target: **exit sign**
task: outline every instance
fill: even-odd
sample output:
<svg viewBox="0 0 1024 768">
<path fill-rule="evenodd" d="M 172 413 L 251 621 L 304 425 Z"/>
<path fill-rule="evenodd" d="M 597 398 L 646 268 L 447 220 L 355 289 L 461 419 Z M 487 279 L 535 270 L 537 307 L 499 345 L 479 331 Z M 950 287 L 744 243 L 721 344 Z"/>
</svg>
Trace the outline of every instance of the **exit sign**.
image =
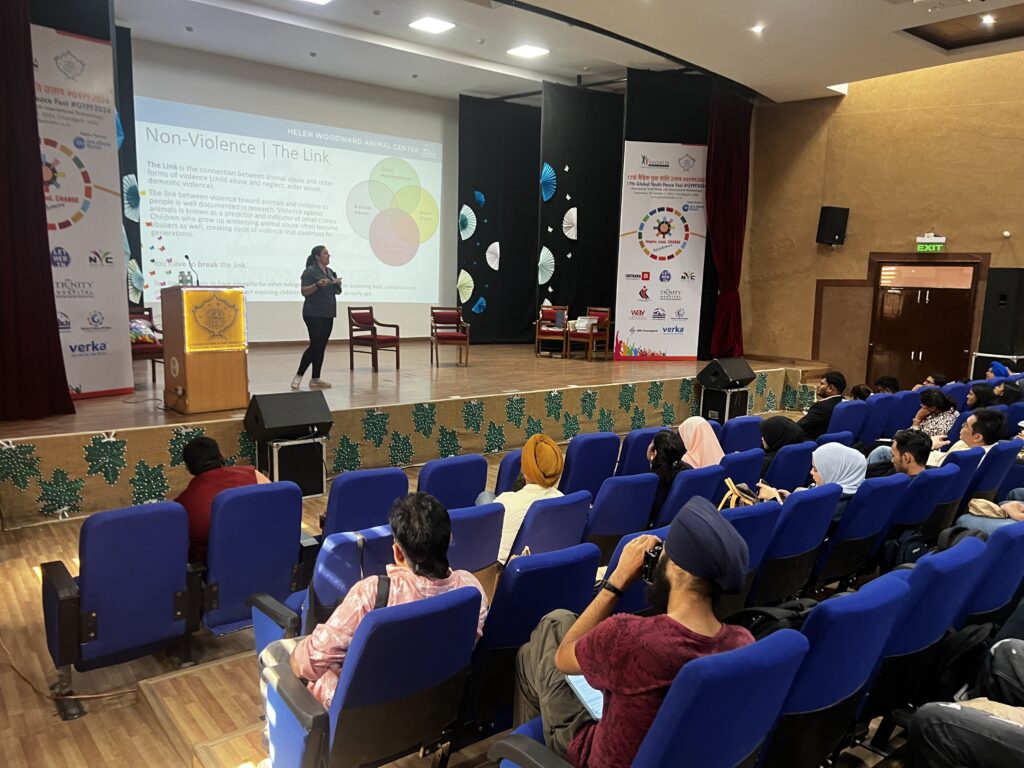
<svg viewBox="0 0 1024 768">
<path fill-rule="evenodd" d="M 945 251 L 945 243 L 933 242 L 918 242 L 916 247 L 918 252 L 923 253 L 935 253 Z"/>
</svg>

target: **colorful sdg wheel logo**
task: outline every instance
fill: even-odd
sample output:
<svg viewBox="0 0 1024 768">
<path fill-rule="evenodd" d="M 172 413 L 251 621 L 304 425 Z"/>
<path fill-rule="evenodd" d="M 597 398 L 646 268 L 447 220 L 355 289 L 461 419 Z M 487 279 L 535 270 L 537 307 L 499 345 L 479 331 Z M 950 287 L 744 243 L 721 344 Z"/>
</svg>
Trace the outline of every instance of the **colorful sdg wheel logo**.
<svg viewBox="0 0 1024 768">
<path fill-rule="evenodd" d="M 690 237 L 690 228 L 682 212 L 666 205 L 654 209 L 644 216 L 639 225 L 637 233 L 638 243 L 642 251 L 653 260 L 662 261 L 672 260 L 681 254 L 687 245 Z"/>
</svg>

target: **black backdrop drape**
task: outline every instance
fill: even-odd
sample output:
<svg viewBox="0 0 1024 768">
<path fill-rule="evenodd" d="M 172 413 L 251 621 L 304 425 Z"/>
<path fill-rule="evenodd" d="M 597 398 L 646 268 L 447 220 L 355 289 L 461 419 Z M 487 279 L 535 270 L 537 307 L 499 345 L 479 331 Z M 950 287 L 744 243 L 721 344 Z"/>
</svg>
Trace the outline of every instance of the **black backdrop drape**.
<svg viewBox="0 0 1024 768">
<path fill-rule="evenodd" d="M 623 134 L 623 99 L 621 95 L 553 84 L 545 82 L 543 86 L 541 118 L 541 157 L 554 175 L 552 191 L 550 178 L 540 206 L 540 246 L 549 249 L 540 257 L 553 259 L 553 272 L 548 280 L 540 282 L 546 274 L 538 276 L 538 303 L 548 300 L 553 304 L 569 304 L 571 319 L 584 314 L 588 305 L 612 307 L 615 298 Z M 565 215 L 573 209 L 577 211 L 575 241 L 567 233 Z"/>
<path fill-rule="evenodd" d="M 117 110 L 123 133 L 123 142 L 119 150 L 119 161 L 122 180 L 122 192 L 128 204 L 139 200 L 137 177 L 136 139 L 135 125 L 131 30 L 127 28 L 116 26 L 117 56 L 115 64 Z M 124 205 L 122 216 L 123 234 L 129 251 L 124 255 L 134 261 L 139 269 L 128 272 L 128 298 L 130 306 L 140 306 L 144 300 L 137 292 L 132 290 L 132 274 L 143 275 L 141 259 L 140 224 L 137 204 L 132 215 L 127 215 L 132 205 Z M 160 299 L 157 292 L 155 298 Z"/>
<path fill-rule="evenodd" d="M 533 339 L 534 302 L 536 281 L 537 241 L 538 174 L 540 151 L 540 112 L 537 108 L 498 101 L 462 96 L 460 100 L 459 131 L 459 176 L 460 238 L 458 248 L 458 268 L 473 279 L 474 288 L 463 303 L 466 320 L 471 324 L 471 340 L 475 343 L 525 342 Z M 496 271 L 488 261 L 487 250 L 493 243 L 499 243 L 500 258 Z"/>
<path fill-rule="evenodd" d="M 75 411 L 68 392 L 58 329 L 50 263 L 46 219 L 39 165 L 39 136 L 36 115 L 33 59 L 31 49 L 28 0 L 6 0 L 0 4 L 0 59 L 5 85 L 0 91 L 0 210 L 0 339 L 0 420 L 36 418 Z"/>
</svg>

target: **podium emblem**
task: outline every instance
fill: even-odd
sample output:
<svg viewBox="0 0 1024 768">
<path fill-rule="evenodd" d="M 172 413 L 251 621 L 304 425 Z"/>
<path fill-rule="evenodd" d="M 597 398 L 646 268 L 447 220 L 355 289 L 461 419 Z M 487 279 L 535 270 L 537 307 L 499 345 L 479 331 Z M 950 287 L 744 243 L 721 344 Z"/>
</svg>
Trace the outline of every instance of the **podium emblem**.
<svg viewBox="0 0 1024 768">
<path fill-rule="evenodd" d="M 244 292 L 240 289 L 189 289 L 184 291 L 186 352 L 242 350 L 246 349 L 246 339 L 244 315 Z"/>
</svg>

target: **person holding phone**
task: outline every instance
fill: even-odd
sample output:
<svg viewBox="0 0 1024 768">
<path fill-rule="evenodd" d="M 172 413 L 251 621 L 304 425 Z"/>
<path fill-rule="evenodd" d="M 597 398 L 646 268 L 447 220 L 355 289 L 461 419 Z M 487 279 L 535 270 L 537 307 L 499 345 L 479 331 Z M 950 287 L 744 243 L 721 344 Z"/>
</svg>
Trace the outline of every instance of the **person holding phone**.
<svg viewBox="0 0 1024 768">
<path fill-rule="evenodd" d="M 312 377 L 309 384 L 310 388 L 326 389 L 333 385 L 320 377 L 326 348 L 337 312 L 337 297 L 342 291 L 342 279 L 328 266 L 331 256 L 326 246 L 319 245 L 314 247 L 306 261 L 306 267 L 301 276 L 301 292 L 304 297 L 302 315 L 308 331 L 309 343 L 301 358 L 297 373 L 291 384 L 292 390 L 298 390 L 307 369 L 312 365 Z"/>
</svg>

